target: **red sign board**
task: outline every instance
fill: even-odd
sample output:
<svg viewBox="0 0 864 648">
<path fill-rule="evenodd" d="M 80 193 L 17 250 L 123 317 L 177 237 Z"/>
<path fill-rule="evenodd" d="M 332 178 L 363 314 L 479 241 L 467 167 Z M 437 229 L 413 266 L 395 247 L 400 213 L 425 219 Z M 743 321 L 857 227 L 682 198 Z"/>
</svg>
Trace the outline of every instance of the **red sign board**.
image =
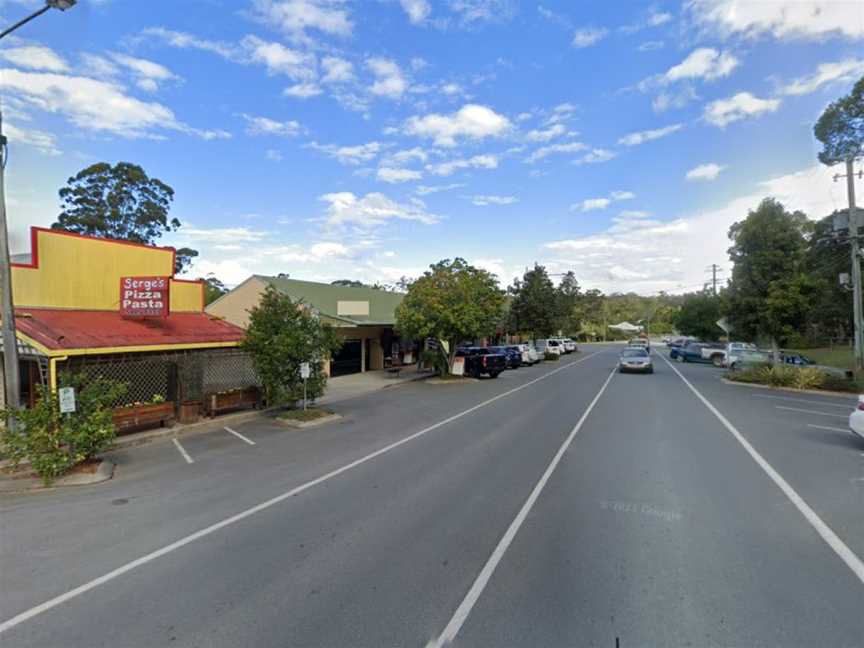
<svg viewBox="0 0 864 648">
<path fill-rule="evenodd" d="M 167 317 L 169 313 L 169 278 L 157 276 L 122 277 L 120 281 L 120 313 L 122 317 L 135 318 Z"/>
</svg>

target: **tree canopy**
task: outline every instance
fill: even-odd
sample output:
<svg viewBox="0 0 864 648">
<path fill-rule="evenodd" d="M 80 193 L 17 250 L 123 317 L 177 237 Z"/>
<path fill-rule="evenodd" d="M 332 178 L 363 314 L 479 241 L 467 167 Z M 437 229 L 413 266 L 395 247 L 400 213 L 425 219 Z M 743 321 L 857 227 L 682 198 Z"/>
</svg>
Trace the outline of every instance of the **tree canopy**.
<svg viewBox="0 0 864 648">
<path fill-rule="evenodd" d="M 456 345 L 467 340 L 475 340 L 492 334 L 500 318 L 504 301 L 504 294 L 498 287 L 495 277 L 487 271 L 474 267 L 461 258 L 446 259 L 434 264 L 420 277 L 410 284 L 405 297 L 396 310 L 396 330 L 404 337 L 417 340 L 435 338 L 448 343 L 450 354 L 448 366 L 452 366 Z"/>
<path fill-rule="evenodd" d="M 703 340 L 716 340 L 723 332 L 716 323 L 722 317 L 723 311 L 722 299 L 708 292 L 699 292 L 685 295 L 680 308 L 675 314 L 673 320 L 676 329 L 682 334 L 696 337 Z"/>
<path fill-rule="evenodd" d="M 126 162 L 118 162 L 115 166 L 102 162 L 91 165 L 68 179 L 67 185 L 59 190 L 61 212 L 52 227 L 81 234 L 122 240 L 152 245 L 165 233 L 177 230 L 181 224 L 179 220 L 168 215 L 175 192 L 170 186 L 158 179 L 149 177 L 142 167 Z M 175 272 L 180 272 L 187 268 L 197 251 L 187 248 L 180 248 L 176 255 Z"/>
<path fill-rule="evenodd" d="M 258 305 L 251 310 L 249 324 L 241 347 L 250 353 L 256 371 L 264 389 L 266 400 L 271 404 L 288 404 L 302 397 L 303 382 L 300 376 L 300 365 L 304 362 L 310 362 L 311 375 L 307 382 L 307 396 L 313 400 L 323 394 L 326 383 L 323 361 L 337 351 L 340 344 L 331 326 L 323 323 L 300 301 L 295 301 L 272 286 L 268 286 Z"/>
<path fill-rule="evenodd" d="M 840 98 L 830 104 L 821 115 L 814 128 L 815 137 L 823 144 L 823 150 L 817 155 L 822 164 L 831 165 L 864 156 L 864 76 L 855 85 L 849 95 Z"/>
<path fill-rule="evenodd" d="M 534 268 L 526 271 L 522 279 L 516 279 L 508 290 L 511 296 L 509 323 L 514 331 L 529 333 L 534 339 L 548 337 L 559 328 L 563 301 L 548 275 L 544 266 L 535 263 Z"/>
</svg>

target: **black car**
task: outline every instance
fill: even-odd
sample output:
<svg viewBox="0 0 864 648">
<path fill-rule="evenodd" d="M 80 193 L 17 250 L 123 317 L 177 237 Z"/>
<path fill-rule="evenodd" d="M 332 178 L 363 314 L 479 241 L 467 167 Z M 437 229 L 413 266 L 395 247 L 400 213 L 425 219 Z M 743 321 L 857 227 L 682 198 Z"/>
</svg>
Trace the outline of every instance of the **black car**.
<svg viewBox="0 0 864 648">
<path fill-rule="evenodd" d="M 459 347 L 456 352 L 456 357 L 460 357 L 464 358 L 464 375 L 479 378 L 483 375 L 487 375 L 491 378 L 497 378 L 500 373 L 507 368 L 507 360 L 505 354 L 496 352 L 487 347 Z"/>
<path fill-rule="evenodd" d="M 506 359 L 506 369 L 515 369 L 521 367 L 522 363 L 522 357 L 521 350 L 516 346 L 495 346 L 489 348 L 494 351 L 505 355 Z"/>
</svg>

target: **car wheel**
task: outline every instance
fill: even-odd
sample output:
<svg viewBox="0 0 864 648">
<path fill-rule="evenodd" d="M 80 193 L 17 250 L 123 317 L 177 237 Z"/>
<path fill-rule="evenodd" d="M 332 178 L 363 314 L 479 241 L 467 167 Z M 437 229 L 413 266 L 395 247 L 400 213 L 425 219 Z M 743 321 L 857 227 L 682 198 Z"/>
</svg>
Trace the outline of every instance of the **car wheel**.
<svg viewBox="0 0 864 648">
<path fill-rule="evenodd" d="M 494 372 L 490 372 L 489 377 L 493 379 L 498 378 L 500 372 L 496 371 Z"/>
<path fill-rule="evenodd" d="M 721 368 L 723 365 L 723 357 L 719 355 L 716 355 L 712 357 L 712 362 L 715 367 Z"/>
<path fill-rule="evenodd" d="M 654 371 L 653 367 L 648 369 L 647 373 L 652 374 L 654 373 Z"/>
</svg>

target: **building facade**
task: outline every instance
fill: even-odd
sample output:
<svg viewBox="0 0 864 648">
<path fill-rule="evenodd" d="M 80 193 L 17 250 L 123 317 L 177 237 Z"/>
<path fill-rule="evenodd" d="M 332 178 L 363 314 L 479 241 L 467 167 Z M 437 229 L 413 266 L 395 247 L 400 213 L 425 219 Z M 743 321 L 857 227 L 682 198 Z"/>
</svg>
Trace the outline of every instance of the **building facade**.
<svg viewBox="0 0 864 648">
<path fill-rule="evenodd" d="M 401 340 L 394 330 L 396 309 L 403 299 L 403 294 L 366 287 L 349 287 L 277 277 L 254 275 L 206 307 L 205 311 L 245 329 L 249 322 L 249 311 L 257 305 L 267 287 L 272 286 L 295 301 L 300 301 L 319 315 L 323 321 L 332 325 L 343 342 L 341 350 L 329 361 L 328 373 L 332 376 L 337 376 L 383 369 L 391 365 L 403 364 L 408 354 L 408 361 L 416 360 L 416 356 L 412 356 L 413 346 Z"/>
</svg>

